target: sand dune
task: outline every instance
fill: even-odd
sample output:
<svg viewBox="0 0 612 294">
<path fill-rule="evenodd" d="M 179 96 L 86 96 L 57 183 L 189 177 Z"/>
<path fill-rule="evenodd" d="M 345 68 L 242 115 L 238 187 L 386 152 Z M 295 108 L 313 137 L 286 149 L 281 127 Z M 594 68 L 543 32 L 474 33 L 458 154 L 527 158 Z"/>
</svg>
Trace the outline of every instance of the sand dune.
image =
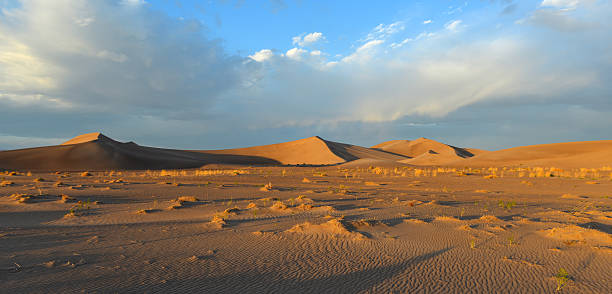
<svg viewBox="0 0 612 294">
<path fill-rule="evenodd" d="M 256 156 L 267 158 L 280 162 L 282 164 L 301 164 L 326 165 L 337 164 L 365 158 L 381 160 L 390 160 L 395 161 L 405 159 L 406 157 L 378 150 L 347 144 L 334 142 L 325 140 L 317 136 L 307 138 L 294 141 L 276 144 L 234 149 L 197 151 L 214 154 L 230 154 Z"/>
<path fill-rule="evenodd" d="M 513 166 L 517 165 L 536 166 L 552 166 L 562 168 L 598 168 L 604 166 L 612 166 L 612 140 L 605 140 L 603 141 L 588 141 L 524 146 L 483 153 L 468 159 L 452 163 L 453 165 L 470 166 Z"/>
<path fill-rule="evenodd" d="M 551 166 L 563 168 L 592 168 L 612 165 L 612 141 L 597 141 L 562 143 L 517 147 L 493 152 L 476 149 L 456 147 L 425 138 L 413 140 L 395 140 L 382 143 L 369 148 L 324 140 L 317 136 L 283 143 L 235 149 L 213 150 L 177 150 L 142 146 L 131 142 L 124 143 L 116 141 L 100 133 L 91 133 L 78 136 L 60 145 L 5 151 L 0 151 L 0 169 L 35 170 L 89 170 L 198 168 L 207 166 L 252 165 L 331 165 L 342 164 L 348 167 L 368 166 L 435 165 L 484 167 L 491 166 Z"/>
<path fill-rule="evenodd" d="M 335 142 L 327 141 L 319 137 L 312 137 L 294 141 L 276 144 L 236 149 L 216 150 L 182 150 L 166 149 L 141 146 L 131 142 L 124 143 L 116 141 L 100 133 L 90 133 L 78 136 L 60 145 L 7 151 L 0 152 L 0 168 L 5 169 L 38 170 L 97 170 L 122 169 L 197 168 L 212 164 L 269 165 L 277 165 L 281 164 L 290 165 L 300 164 L 315 165 L 329 165 L 343 163 L 363 158 L 392 161 L 402 160 L 406 157 L 368 148 Z"/>
<path fill-rule="evenodd" d="M 388 152 L 408 157 L 409 158 L 399 161 L 402 163 L 418 165 L 441 165 L 461 159 L 472 157 L 477 153 L 479 154 L 487 151 L 476 149 L 469 149 L 461 148 L 449 145 L 425 138 L 420 138 L 415 140 L 394 140 L 381 143 L 370 148 Z"/>
<path fill-rule="evenodd" d="M 121 143 L 99 133 L 92 133 L 76 137 L 60 145 L 7 151 L 0 152 L 0 169 L 39 170 L 101 170 L 124 169 L 151 169 L 174 168 L 195 168 L 212 163 L 243 164 L 279 164 L 275 161 L 261 157 L 226 154 L 209 154 L 196 152 L 148 147 L 138 145 L 132 142 Z"/>
</svg>

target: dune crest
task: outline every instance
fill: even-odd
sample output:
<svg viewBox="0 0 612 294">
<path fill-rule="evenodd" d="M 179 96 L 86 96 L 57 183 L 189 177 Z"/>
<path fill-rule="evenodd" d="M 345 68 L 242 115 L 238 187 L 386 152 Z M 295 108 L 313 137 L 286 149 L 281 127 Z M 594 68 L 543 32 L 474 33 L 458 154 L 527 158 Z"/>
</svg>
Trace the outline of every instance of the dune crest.
<svg viewBox="0 0 612 294">
<path fill-rule="evenodd" d="M 95 141 L 100 140 L 108 140 L 113 141 L 113 140 L 99 132 L 92 132 L 94 133 L 90 133 L 79 135 L 61 144 L 62 145 L 70 145 L 83 143 Z"/>
</svg>

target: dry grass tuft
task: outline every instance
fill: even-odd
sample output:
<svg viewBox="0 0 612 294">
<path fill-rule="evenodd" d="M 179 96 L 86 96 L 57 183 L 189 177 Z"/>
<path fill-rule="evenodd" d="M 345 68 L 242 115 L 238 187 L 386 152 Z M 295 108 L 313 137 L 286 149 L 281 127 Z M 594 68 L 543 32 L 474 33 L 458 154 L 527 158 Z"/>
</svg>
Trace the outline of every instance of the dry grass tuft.
<svg viewBox="0 0 612 294">
<path fill-rule="evenodd" d="M 76 199 L 64 194 L 60 195 L 60 197 L 61 197 L 59 201 L 63 203 L 71 203 L 76 202 Z"/>
<path fill-rule="evenodd" d="M 237 207 L 232 207 L 234 208 L 229 208 L 224 211 L 224 214 L 229 215 L 237 215 L 240 211 L 241 210 Z"/>
<path fill-rule="evenodd" d="M 201 201 L 197 198 L 193 196 L 180 196 L 175 200 L 178 202 L 198 202 Z"/>
<path fill-rule="evenodd" d="M 264 186 L 260 188 L 260 191 L 266 192 L 272 190 L 272 186 L 273 187 L 271 182 L 268 182 L 270 183 L 264 185 Z"/>
<path fill-rule="evenodd" d="M 280 201 L 276 201 L 271 207 L 271 209 L 278 210 L 286 210 L 288 207 L 284 203 Z"/>
<path fill-rule="evenodd" d="M 0 182 L 0 187 L 4 187 L 11 186 L 15 185 L 15 183 L 11 181 L 4 181 Z"/>
<path fill-rule="evenodd" d="M 90 172 L 86 171 L 82 173 L 81 172 L 81 177 L 88 177 L 93 176 Z"/>
</svg>

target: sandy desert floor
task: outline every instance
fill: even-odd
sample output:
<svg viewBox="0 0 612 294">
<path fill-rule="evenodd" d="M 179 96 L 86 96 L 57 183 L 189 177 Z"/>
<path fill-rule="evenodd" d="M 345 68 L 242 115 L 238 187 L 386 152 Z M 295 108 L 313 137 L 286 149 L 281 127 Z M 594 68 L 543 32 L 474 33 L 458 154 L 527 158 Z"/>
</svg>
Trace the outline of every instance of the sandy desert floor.
<svg viewBox="0 0 612 294">
<path fill-rule="evenodd" d="M 612 293 L 612 181 L 609 175 L 558 177 L 532 175 L 479 169 L 469 170 L 401 167 L 393 168 L 336 166 L 332 167 L 248 167 L 210 170 L 41 173 L 5 173 L 0 176 L 0 280 L 3 293 L 119 292 L 181 293 L 296 293 L 405 293 L 420 292 L 469 293 L 552 293 L 557 291 L 561 293 Z"/>
</svg>

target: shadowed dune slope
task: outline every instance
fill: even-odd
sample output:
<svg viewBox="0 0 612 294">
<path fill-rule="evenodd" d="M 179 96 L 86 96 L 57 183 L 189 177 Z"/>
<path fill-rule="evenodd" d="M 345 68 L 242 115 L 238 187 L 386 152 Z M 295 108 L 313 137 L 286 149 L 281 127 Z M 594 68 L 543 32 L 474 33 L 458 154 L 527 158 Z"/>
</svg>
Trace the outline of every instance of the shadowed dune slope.
<svg viewBox="0 0 612 294">
<path fill-rule="evenodd" d="M 353 145 L 327 141 L 317 136 L 307 138 L 283 143 L 235 149 L 197 151 L 212 154 L 226 154 L 255 156 L 267 158 L 280 162 L 282 164 L 302 164 L 325 165 L 337 164 L 364 158 L 395 161 L 405 159 L 406 157 L 368 148 Z"/>
<path fill-rule="evenodd" d="M 524 146 L 489 152 L 478 155 L 468 159 L 452 163 L 453 165 L 472 166 L 513 166 L 517 165 L 536 166 L 552 166 L 562 168 L 597 168 L 605 166 L 612 166 L 612 140 L 605 140 L 601 141 L 587 141 Z"/>
<path fill-rule="evenodd" d="M 97 170 L 130 169 L 196 168 L 211 163 L 244 164 L 279 164 L 274 160 L 258 157 L 227 154 L 209 154 L 197 152 L 157 148 L 141 146 L 131 142 L 125 143 L 117 142 L 97 132 L 76 137 L 60 145 L 7 151 L 0 152 L 0 169 L 37 170 Z"/>
<path fill-rule="evenodd" d="M 409 164 L 420 165 L 439 165 L 474 156 L 477 153 L 484 153 L 484 150 L 460 148 L 424 138 L 420 138 L 415 140 L 394 140 L 381 143 L 370 148 L 388 152 L 408 157 L 408 159 L 401 160 L 400 162 Z"/>
</svg>

